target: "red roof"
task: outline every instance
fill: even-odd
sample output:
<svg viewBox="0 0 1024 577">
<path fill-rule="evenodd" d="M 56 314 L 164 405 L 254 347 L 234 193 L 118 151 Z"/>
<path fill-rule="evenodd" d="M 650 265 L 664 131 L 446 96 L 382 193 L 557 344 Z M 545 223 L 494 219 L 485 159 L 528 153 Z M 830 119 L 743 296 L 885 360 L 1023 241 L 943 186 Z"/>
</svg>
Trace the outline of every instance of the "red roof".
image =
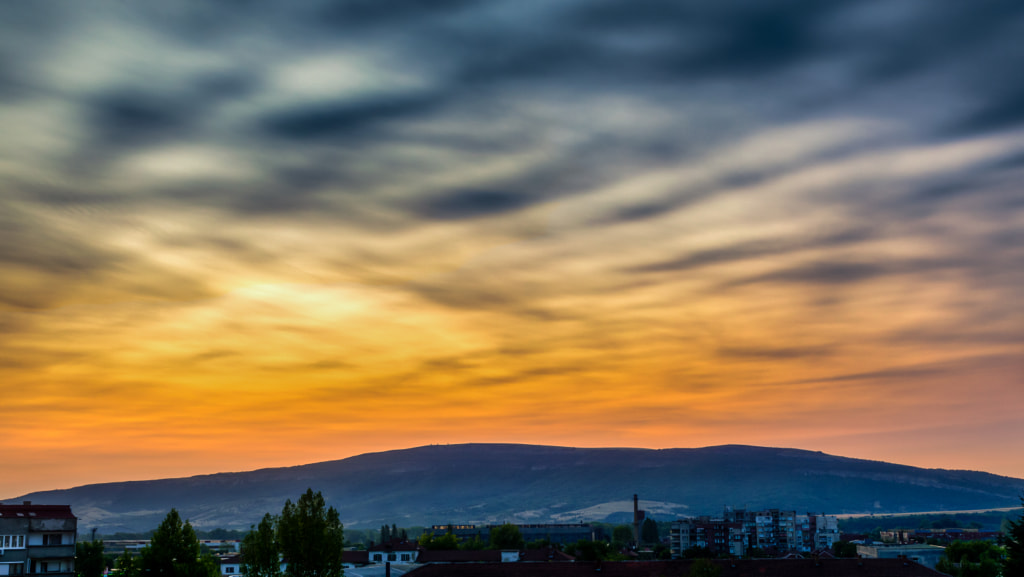
<svg viewBox="0 0 1024 577">
<path fill-rule="evenodd" d="M 417 568 L 407 573 L 406 577 L 688 577 L 693 560 L 678 560 L 674 561 L 579 562 L 563 563 L 531 563 L 527 562 L 509 563 L 436 564 Z M 825 560 L 803 559 L 788 560 L 776 559 L 758 559 L 754 560 L 717 560 L 711 561 L 722 569 L 721 577 L 944 577 L 942 574 L 919 564 L 901 559 L 829 559 Z"/>
<path fill-rule="evenodd" d="M 37 505 L 27 501 L 22 504 L 0 504 L 0 518 L 15 518 L 19 517 L 24 518 L 59 519 L 77 519 L 72 513 L 70 505 Z"/>
</svg>

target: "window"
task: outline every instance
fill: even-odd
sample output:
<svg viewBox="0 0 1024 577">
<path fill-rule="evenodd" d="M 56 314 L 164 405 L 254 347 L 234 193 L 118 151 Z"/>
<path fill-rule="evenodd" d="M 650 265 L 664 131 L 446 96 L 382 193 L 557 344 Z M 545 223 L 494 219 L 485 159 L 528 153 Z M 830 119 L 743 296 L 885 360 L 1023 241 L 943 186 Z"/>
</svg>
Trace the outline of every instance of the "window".
<svg viewBox="0 0 1024 577">
<path fill-rule="evenodd" d="M 396 559 L 397 558 L 395 553 L 389 553 L 388 556 L 388 560 L 391 561 L 395 561 Z"/>
<path fill-rule="evenodd" d="M 0 535 L 0 549 L 20 549 L 25 547 L 25 535 Z"/>
<path fill-rule="evenodd" d="M 43 546 L 53 546 L 62 544 L 62 534 L 43 534 Z"/>
<path fill-rule="evenodd" d="M 401 557 L 402 557 L 402 561 L 410 561 L 410 554 L 406 553 L 403 553 Z"/>
<path fill-rule="evenodd" d="M 233 574 L 234 572 L 234 567 L 229 565 L 230 566 L 225 566 L 224 571 L 225 574 Z"/>
<path fill-rule="evenodd" d="M 374 557 L 374 561 L 376 561 L 378 562 L 382 560 L 382 554 L 378 553 L 377 553 L 372 557 Z"/>
</svg>

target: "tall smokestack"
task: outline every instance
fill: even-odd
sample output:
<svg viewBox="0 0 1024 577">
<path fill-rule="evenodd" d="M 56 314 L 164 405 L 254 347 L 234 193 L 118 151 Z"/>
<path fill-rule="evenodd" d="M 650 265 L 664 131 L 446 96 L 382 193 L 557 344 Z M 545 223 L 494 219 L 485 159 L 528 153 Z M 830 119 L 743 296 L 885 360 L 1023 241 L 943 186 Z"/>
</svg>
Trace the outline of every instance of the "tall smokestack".
<svg viewBox="0 0 1024 577">
<path fill-rule="evenodd" d="M 640 515 L 638 505 L 638 495 L 635 493 L 633 497 L 634 505 L 633 530 L 635 547 L 639 550 L 640 538 L 639 539 L 640 532 Z"/>
</svg>

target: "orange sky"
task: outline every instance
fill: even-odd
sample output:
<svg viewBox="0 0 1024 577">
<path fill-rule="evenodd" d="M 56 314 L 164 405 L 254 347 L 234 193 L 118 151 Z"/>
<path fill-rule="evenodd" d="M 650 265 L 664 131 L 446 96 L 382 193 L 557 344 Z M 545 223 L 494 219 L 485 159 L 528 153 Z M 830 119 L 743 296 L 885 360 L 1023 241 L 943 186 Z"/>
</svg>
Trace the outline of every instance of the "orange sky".
<svg viewBox="0 0 1024 577">
<path fill-rule="evenodd" d="M 222 8 L 14 7 L 0 23 L 0 61 L 18 63 L 0 79 L 0 174 L 0 381 L 8 392 L 0 403 L 1 497 L 96 482 L 157 478 L 300 464 L 432 443 L 513 442 L 578 446 L 695 447 L 730 443 L 794 447 L 927 467 L 967 468 L 1024 478 L 1024 236 L 1023 114 L 988 118 L 1008 96 L 997 82 L 971 76 L 1006 53 L 999 34 L 974 37 L 961 62 L 902 52 L 913 72 L 875 77 L 863 63 L 906 33 L 881 12 L 778 14 L 808 38 L 776 60 L 704 47 L 700 35 L 666 53 L 651 29 L 671 14 L 629 27 L 613 15 L 573 2 L 409 16 L 353 12 L 328 25 L 314 2 L 285 16 L 260 7 L 213 36 L 199 26 Z M 954 11 L 928 13 L 917 33 L 935 34 L 932 20 L 971 27 Z M 742 11 L 700 15 L 710 27 L 756 18 Z M 661 58 L 700 52 L 716 71 Z M 508 57 L 480 63 L 475 36 Z M 839 21 L 877 33 L 871 43 L 834 26 Z"/>
</svg>

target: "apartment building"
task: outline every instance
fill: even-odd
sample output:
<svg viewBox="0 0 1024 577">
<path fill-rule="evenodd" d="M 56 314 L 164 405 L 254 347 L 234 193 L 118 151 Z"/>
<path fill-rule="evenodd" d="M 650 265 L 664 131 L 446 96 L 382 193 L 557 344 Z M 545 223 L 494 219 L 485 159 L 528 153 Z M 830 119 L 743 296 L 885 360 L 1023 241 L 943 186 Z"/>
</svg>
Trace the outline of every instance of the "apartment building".
<svg viewBox="0 0 1024 577">
<path fill-rule="evenodd" d="M 48 577 L 74 577 L 74 562 L 77 527 L 77 520 L 68 505 L 36 505 L 26 501 L 21 504 L 0 504 L 0 576 L 44 575 Z"/>
<path fill-rule="evenodd" d="M 673 557 L 679 557 L 689 548 L 705 548 L 717 556 L 743 557 L 755 548 L 768 553 L 808 552 L 830 548 L 839 539 L 838 522 L 836 516 L 805 514 L 800 516 L 794 511 L 772 509 L 761 511 L 752 511 L 727 507 L 720 518 L 701 517 L 676 521 L 672 524 L 670 532 L 670 546 Z"/>
</svg>

